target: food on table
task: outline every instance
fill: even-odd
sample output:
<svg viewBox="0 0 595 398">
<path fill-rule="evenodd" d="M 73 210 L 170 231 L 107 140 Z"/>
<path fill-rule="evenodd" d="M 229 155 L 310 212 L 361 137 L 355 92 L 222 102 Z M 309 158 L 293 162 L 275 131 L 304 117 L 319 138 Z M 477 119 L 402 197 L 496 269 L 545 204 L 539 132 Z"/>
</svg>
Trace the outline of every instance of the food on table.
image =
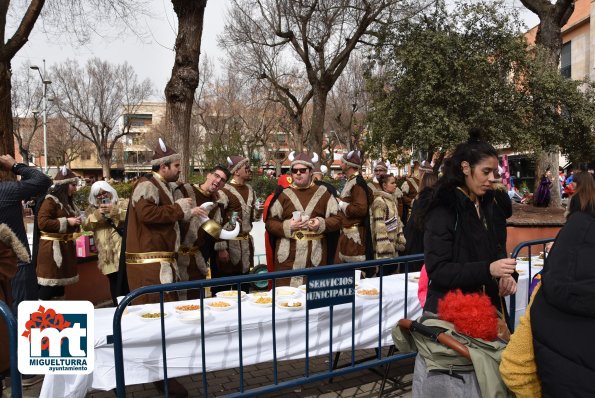
<svg viewBox="0 0 595 398">
<path fill-rule="evenodd" d="M 217 308 L 226 308 L 231 306 L 231 304 L 223 301 L 214 301 L 209 303 L 209 306 Z"/>
<path fill-rule="evenodd" d="M 278 289 L 276 292 L 277 296 L 291 296 L 295 295 L 295 291 L 294 290 L 284 289 Z"/>
<path fill-rule="evenodd" d="M 141 315 L 142 318 L 149 319 L 153 319 L 160 318 L 161 314 L 158 312 L 152 313 L 148 312 L 150 313 L 145 313 Z"/>
<path fill-rule="evenodd" d="M 176 310 L 181 311 L 193 311 L 198 310 L 200 309 L 200 305 L 194 304 L 191 304 L 187 305 L 180 305 L 175 307 Z"/>
<path fill-rule="evenodd" d="M 545 260 L 545 256 L 544 252 L 540 252 L 539 256 L 538 257 L 538 258 L 543 260 L 544 258 Z"/>
<path fill-rule="evenodd" d="M 303 304 L 299 301 L 295 301 L 289 300 L 290 301 L 282 302 L 279 305 L 283 307 L 292 308 L 301 307 L 302 305 Z"/>
<path fill-rule="evenodd" d="M 253 297 L 268 297 L 269 295 L 269 293 L 267 292 L 253 292 L 255 293 L 251 293 Z"/>
<path fill-rule="evenodd" d="M 525 257 L 518 257 L 517 260 L 522 261 L 529 261 L 529 257 L 523 256 Z"/>
<path fill-rule="evenodd" d="M 272 302 L 272 298 L 270 297 L 259 297 L 253 301 L 255 302 L 253 303 L 260 304 L 271 304 Z"/>
<path fill-rule="evenodd" d="M 217 295 L 218 297 L 235 298 L 238 296 L 238 291 L 232 290 L 228 290 L 230 291 L 222 291 L 217 293 Z M 242 292 L 241 295 L 244 296 L 245 294 L 246 293 Z"/>
<path fill-rule="evenodd" d="M 525 271 L 523 270 L 517 269 L 516 272 L 520 274 L 525 273 Z"/>
<path fill-rule="evenodd" d="M 374 296 L 379 295 L 379 293 L 378 289 L 374 288 L 368 289 L 363 288 L 358 290 L 357 289 L 358 294 L 368 296 Z"/>
</svg>

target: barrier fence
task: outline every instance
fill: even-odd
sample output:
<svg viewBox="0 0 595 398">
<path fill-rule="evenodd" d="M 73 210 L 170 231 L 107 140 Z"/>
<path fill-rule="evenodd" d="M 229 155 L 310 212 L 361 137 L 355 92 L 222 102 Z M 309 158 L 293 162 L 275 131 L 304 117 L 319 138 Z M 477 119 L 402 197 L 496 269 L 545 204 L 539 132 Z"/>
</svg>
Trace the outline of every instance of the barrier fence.
<svg viewBox="0 0 595 398">
<path fill-rule="evenodd" d="M 200 341 L 202 360 L 202 395 L 208 396 L 206 345 L 205 337 L 205 288 L 223 285 L 233 285 L 238 292 L 237 320 L 238 342 L 237 353 L 239 360 L 239 391 L 229 396 L 256 396 L 320 380 L 327 379 L 413 357 L 415 353 L 400 354 L 382 358 L 382 335 L 384 267 L 397 264 L 404 269 L 404 305 L 403 318 L 408 318 L 408 273 L 409 263 L 423 261 L 423 254 L 388 259 L 328 266 L 263 274 L 248 275 L 143 287 L 132 292 L 124 298 L 116 309 L 113 320 L 113 336 L 116 378 L 117 387 L 116 392 L 118 397 L 125 397 L 125 378 L 122 333 L 122 317 L 126 308 L 134 299 L 146 294 L 157 293 L 160 298 L 159 306 L 161 313 L 161 356 L 163 363 L 163 380 L 168 379 L 166 338 L 164 312 L 164 299 L 166 292 L 194 289 L 198 289 L 200 293 Z M 373 270 L 377 267 L 379 280 L 378 314 L 376 356 L 364 362 L 355 363 L 355 321 L 356 309 L 353 290 L 347 299 L 351 304 L 351 358 L 349 366 L 339 369 L 333 369 L 333 312 L 335 305 L 346 303 L 329 300 L 328 311 L 330 324 L 328 330 L 329 335 L 328 340 L 329 370 L 311 375 L 310 366 L 309 343 L 311 338 L 309 328 L 305 328 L 306 351 L 303 376 L 283 382 L 279 381 L 276 323 L 276 286 L 279 279 L 304 276 L 308 279 L 307 298 L 314 280 L 350 275 L 352 285 L 355 269 Z M 273 280 L 272 299 L 272 348 L 273 384 L 245 390 L 245 374 L 243 355 L 241 289 L 242 285 L 265 280 Z M 328 306 L 321 306 L 313 300 L 306 299 L 305 325 L 309 325 L 309 314 L 312 309 Z M 167 381 L 164 385 L 168 397 Z"/>
<path fill-rule="evenodd" d="M 528 272 L 529 285 L 527 291 L 527 304 L 530 300 L 531 290 L 530 288 L 533 277 L 531 270 L 531 267 L 533 263 L 533 246 L 541 246 L 541 252 L 545 254 L 545 248 L 548 243 L 552 242 L 556 239 L 552 237 L 553 238 L 548 238 L 521 242 L 514 248 L 511 254 L 511 258 L 518 259 L 519 255 L 523 249 L 527 249 L 525 253 L 529 263 Z M 515 324 L 515 317 L 516 315 L 514 310 L 516 307 L 516 295 L 511 295 L 510 298 L 509 323 L 509 329 L 514 332 Z"/>
<path fill-rule="evenodd" d="M 399 265 L 404 275 L 403 283 L 404 295 L 403 318 L 408 318 L 408 276 L 410 263 L 423 261 L 423 255 L 419 254 L 389 259 L 377 260 L 263 274 L 257 274 L 143 287 L 132 292 L 123 299 L 116 309 L 113 318 L 113 336 L 116 383 L 116 393 L 118 397 L 126 397 L 122 331 L 122 317 L 126 308 L 135 299 L 146 294 L 157 293 L 160 298 L 161 358 L 163 362 L 163 379 L 168 380 L 167 353 L 164 314 L 164 297 L 167 292 L 196 289 L 200 292 L 200 337 L 202 376 L 202 394 L 208 396 L 207 369 L 207 359 L 205 355 L 205 311 L 204 301 L 206 289 L 214 286 L 231 285 L 237 290 L 238 338 L 237 354 L 239 361 L 238 369 L 240 378 L 239 391 L 229 396 L 255 396 L 343 375 L 414 357 L 415 353 L 391 355 L 392 349 L 385 358 L 382 353 L 382 323 L 383 317 L 384 267 Z M 305 322 L 308 326 L 310 310 L 328 306 L 328 318 L 330 323 L 328 341 L 329 371 L 312 374 L 310 370 L 310 360 L 309 349 L 305 351 L 305 360 L 303 376 L 287 381 L 280 381 L 278 371 L 279 362 L 277 349 L 276 316 L 276 288 L 278 279 L 297 277 L 306 277 L 310 281 L 325 279 L 341 275 L 353 276 L 356 270 L 373 270 L 376 269 L 379 282 L 378 313 L 376 354 L 374 358 L 356 363 L 355 358 L 355 323 L 356 309 L 353 291 L 348 301 L 340 302 L 327 301 L 324 305 L 315 304 L 315 300 L 306 300 L 306 309 Z M 243 357 L 241 287 L 257 282 L 272 280 L 272 350 L 273 384 L 246 390 L 244 363 Z M 341 369 L 335 369 L 333 358 L 333 316 L 334 306 L 351 302 L 351 357 L 349 365 Z M 20 379 L 17 363 L 17 322 L 11 310 L 5 303 L 0 301 L 0 313 L 6 322 L 9 336 L 12 397 L 22 397 L 22 390 Z M 530 266 L 533 262 L 535 247 L 541 248 L 544 253 L 547 242 L 552 242 L 555 238 L 549 238 L 522 242 L 511 253 L 511 258 L 517 258 L 524 249 Z M 516 298 L 513 294 L 510 298 L 510 309 L 509 328 L 514 331 Z M 305 327 L 305 340 L 307 349 L 311 338 L 309 328 Z M 533 277 L 529 266 L 529 286 Z M 165 396 L 169 396 L 165 382 Z M 312 290 L 308 283 L 307 292 Z"/>
</svg>

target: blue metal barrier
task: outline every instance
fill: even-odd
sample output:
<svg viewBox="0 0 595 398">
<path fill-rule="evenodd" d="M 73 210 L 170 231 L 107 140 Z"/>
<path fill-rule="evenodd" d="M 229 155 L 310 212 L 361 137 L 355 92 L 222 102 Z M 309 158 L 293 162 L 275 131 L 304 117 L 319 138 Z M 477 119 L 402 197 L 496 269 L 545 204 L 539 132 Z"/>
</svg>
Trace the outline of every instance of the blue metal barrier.
<svg viewBox="0 0 595 398">
<path fill-rule="evenodd" d="M 8 331 L 9 343 L 11 384 L 11 396 L 14 398 L 20 398 L 22 394 L 21 376 L 18 370 L 17 345 L 17 332 L 18 328 L 16 319 L 13 314 L 9 306 L 4 302 L 0 300 L 0 313 L 5 320 Z"/>
<path fill-rule="evenodd" d="M 517 245 L 513 250 L 511 254 L 511 258 L 517 259 L 522 249 L 527 248 L 527 255 L 529 264 L 528 271 L 528 287 L 527 291 L 528 295 L 527 302 L 531 301 L 530 300 L 530 288 L 533 277 L 531 273 L 532 255 L 532 246 L 543 245 L 543 251 L 545 254 L 545 248 L 548 243 L 553 242 L 556 238 L 544 238 L 546 239 L 541 239 L 522 242 Z M 510 295 L 510 311 L 508 325 L 510 330 L 514 332 L 515 321 L 516 295 Z"/>
<path fill-rule="evenodd" d="M 113 321 L 113 335 L 116 381 L 116 393 L 118 397 L 126 397 L 125 384 L 122 331 L 121 321 L 125 309 L 134 299 L 146 294 L 159 293 L 160 300 L 162 357 L 164 366 L 163 373 L 165 396 L 169 396 L 167 389 L 167 357 L 164 314 L 164 293 L 192 289 L 199 289 L 201 319 L 200 320 L 200 340 L 202 360 L 202 372 L 203 395 L 208 397 L 205 345 L 204 304 L 205 288 L 223 285 L 235 285 L 238 292 L 238 348 L 240 381 L 239 392 L 229 396 L 256 396 L 350 373 L 413 357 L 416 353 L 399 354 L 382 358 L 382 318 L 383 272 L 385 266 L 397 264 L 405 264 L 404 282 L 405 298 L 403 319 L 408 317 L 408 305 L 407 291 L 409 262 L 423 261 L 423 254 L 418 254 L 394 258 L 336 265 L 332 265 L 264 274 L 256 274 L 168 284 L 147 286 L 135 290 L 123 298 L 115 311 Z M 306 328 L 305 376 L 279 383 L 278 374 L 278 362 L 275 314 L 276 292 L 276 280 L 302 276 L 306 277 L 360 269 L 372 269 L 378 266 L 380 281 L 379 291 L 378 341 L 376 358 L 359 364 L 355 364 L 355 300 L 351 306 L 351 323 L 352 327 L 351 340 L 351 365 L 341 369 L 332 369 L 333 341 L 333 306 L 329 305 L 329 354 L 330 362 L 328 371 L 311 375 L 309 371 L 309 327 Z M 273 280 L 272 299 L 272 308 L 273 384 L 256 388 L 245 391 L 242 343 L 242 325 L 241 286 L 246 283 Z M 306 301 L 306 325 L 309 324 L 309 309 Z"/>
</svg>

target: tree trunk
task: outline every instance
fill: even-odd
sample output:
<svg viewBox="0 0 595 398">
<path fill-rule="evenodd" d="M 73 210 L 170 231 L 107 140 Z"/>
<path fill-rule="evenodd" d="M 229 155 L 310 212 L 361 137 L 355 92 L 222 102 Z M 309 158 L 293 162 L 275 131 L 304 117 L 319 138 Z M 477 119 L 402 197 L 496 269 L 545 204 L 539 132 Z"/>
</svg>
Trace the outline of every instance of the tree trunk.
<svg viewBox="0 0 595 398">
<path fill-rule="evenodd" d="M 556 0 L 555 4 L 538 0 L 521 0 L 524 6 L 539 16 L 540 22 L 536 36 L 536 45 L 543 49 L 544 63 L 552 68 L 558 68 L 559 66 L 562 43 L 562 35 L 561 30 L 572 14 L 574 10 L 575 0 Z M 553 175 L 557 177 L 559 162 L 559 148 L 554 148 L 551 152 L 547 153 L 543 152 L 537 154 L 535 174 L 535 187 L 534 192 L 536 191 L 541 177 L 549 166 Z M 550 207 L 561 207 L 561 202 L 559 186 L 556 177 L 551 192 Z"/>
<path fill-rule="evenodd" d="M 325 87 L 318 86 L 314 86 L 312 119 L 311 128 L 311 138 L 309 150 L 321 154 L 322 152 L 322 143 L 324 131 L 324 125 L 326 110 L 328 91 Z"/>
<path fill-rule="evenodd" d="M 175 59 L 171 77 L 165 88 L 166 106 L 166 127 L 171 134 L 178 134 L 182 136 L 182 145 L 181 149 L 182 165 L 190 165 L 190 133 L 191 115 L 195 91 L 198 85 L 199 77 L 199 62 L 204 13 L 207 0 L 171 0 L 178 19 L 178 32 L 175 45 Z M 182 168 L 181 179 L 186 182 L 188 174 L 188 166 Z"/>
<path fill-rule="evenodd" d="M 11 84 L 10 61 L 1 60 L 0 63 L 0 144 L 0 155 L 8 154 L 14 157 L 15 154 L 14 149 L 13 124 L 11 105 Z M 13 173 L 0 170 L 0 179 L 14 179 Z"/>
<path fill-rule="evenodd" d="M 109 154 L 105 153 L 101 156 L 102 171 L 102 175 L 105 180 L 109 180 L 111 177 L 111 157 Z"/>
</svg>

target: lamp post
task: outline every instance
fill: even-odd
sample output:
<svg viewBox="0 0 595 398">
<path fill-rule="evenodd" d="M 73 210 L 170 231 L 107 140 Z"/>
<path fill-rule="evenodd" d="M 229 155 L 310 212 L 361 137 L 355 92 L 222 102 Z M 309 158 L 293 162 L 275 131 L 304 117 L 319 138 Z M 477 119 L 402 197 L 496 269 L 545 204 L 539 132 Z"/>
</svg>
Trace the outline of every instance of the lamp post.
<svg viewBox="0 0 595 398">
<path fill-rule="evenodd" d="M 37 70 L 41 79 L 43 86 L 43 132 L 44 154 L 44 171 L 47 175 L 48 171 L 47 146 L 47 86 L 52 83 L 51 81 L 46 79 L 45 60 L 44 58 L 43 63 L 43 75 L 39 67 L 34 65 L 30 66 L 30 69 Z"/>
</svg>

